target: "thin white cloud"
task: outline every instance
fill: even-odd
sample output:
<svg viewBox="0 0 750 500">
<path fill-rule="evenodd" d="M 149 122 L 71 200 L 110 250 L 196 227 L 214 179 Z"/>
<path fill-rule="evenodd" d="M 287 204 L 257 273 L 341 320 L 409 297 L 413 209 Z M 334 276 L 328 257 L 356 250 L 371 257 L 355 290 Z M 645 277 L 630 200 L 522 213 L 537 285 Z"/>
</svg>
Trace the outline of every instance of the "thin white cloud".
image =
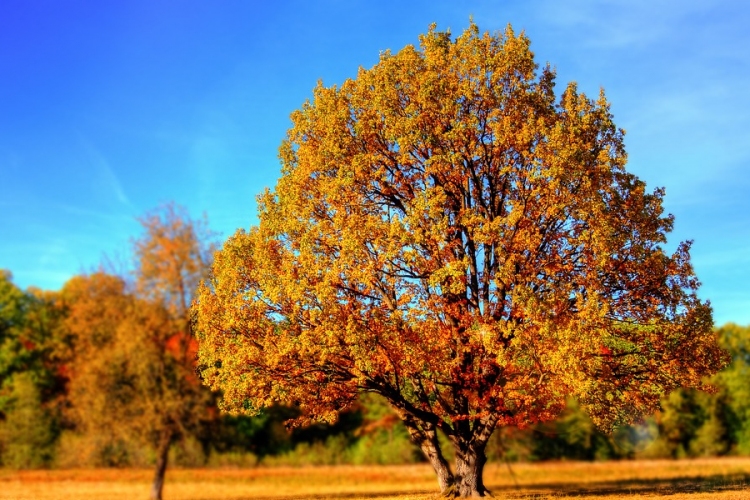
<svg viewBox="0 0 750 500">
<path fill-rule="evenodd" d="M 91 182 L 96 195 L 100 197 L 103 196 L 108 198 L 113 196 L 119 203 L 128 207 L 132 207 L 132 204 L 125 192 L 120 181 L 115 172 L 104 155 L 88 140 L 84 137 L 80 135 L 80 141 L 86 153 L 89 165 L 92 169 L 93 176 Z"/>
</svg>

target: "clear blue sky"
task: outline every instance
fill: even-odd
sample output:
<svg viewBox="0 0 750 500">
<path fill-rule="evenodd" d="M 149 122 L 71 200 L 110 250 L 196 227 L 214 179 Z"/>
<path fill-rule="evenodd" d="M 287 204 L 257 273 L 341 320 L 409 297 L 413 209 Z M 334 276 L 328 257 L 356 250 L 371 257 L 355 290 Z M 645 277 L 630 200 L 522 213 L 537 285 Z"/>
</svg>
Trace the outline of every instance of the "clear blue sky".
<svg viewBox="0 0 750 500">
<path fill-rule="evenodd" d="M 502 30 L 509 23 L 528 34 L 539 63 L 549 62 L 558 70 L 558 88 L 573 79 L 592 97 L 604 86 L 617 124 L 625 129 L 630 169 L 653 187 L 666 186 L 666 209 L 677 217 L 670 243 L 693 238 L 693 262 L 702 284 L 701 297 L 712 299 L 716 322 L 750 323 L 750 3 L 742 1 L 627 0 L 385 1 L 282 1 L 130 0 L 126 2 L 5 0 L 0 5 L 0 268 L 10 269 L 18 286 L 58 289 L 70 276 L 97 266 L 103 255 L 127 255 L 130 239 L 139 233 L 136 217 L 168 200 L 185 206 L 195 218 L 205 212 L 213 229 L 225 236 L 256 223 L 255 196 L 278 178 L 277 148 L 289 125 L 289 113 L 301 106 L 318 80 L 334 85 L 377 62 L 379 51 L 413 45 L 432 22 L 457 34 L 473 19 L 482 31 Z"/>
</svg>

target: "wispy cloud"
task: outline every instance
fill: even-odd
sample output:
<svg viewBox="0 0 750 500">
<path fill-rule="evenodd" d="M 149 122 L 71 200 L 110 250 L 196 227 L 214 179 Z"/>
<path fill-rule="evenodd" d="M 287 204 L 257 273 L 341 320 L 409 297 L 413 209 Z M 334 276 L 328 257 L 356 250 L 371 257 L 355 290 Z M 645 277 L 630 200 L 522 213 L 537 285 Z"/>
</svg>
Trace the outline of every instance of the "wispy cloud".
<svg viewBox="0 0 750 500">
<path fill-rule="evenodd" d="M 117 175 L 105 156 L 87 139 L 80 134 L 80 142 L 86 153 L 88 163 L 92 170 L 93 175 L 91 181 L 96 194 L 108 197 L 112 196 L 121 204 L 132 208 L 132 204 L 125 192 Z"/>
</svg>

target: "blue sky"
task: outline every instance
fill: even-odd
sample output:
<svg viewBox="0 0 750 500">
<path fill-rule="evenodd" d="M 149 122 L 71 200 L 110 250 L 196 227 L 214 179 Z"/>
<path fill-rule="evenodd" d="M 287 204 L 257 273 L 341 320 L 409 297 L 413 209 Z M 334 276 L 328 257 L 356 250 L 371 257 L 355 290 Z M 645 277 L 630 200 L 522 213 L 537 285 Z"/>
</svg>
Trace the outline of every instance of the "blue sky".
<svg viewBox="0 0 750 500">
<path fill-rule="evenodd" d="M 57 289 L 73 275 L 94 268 L 105 254 L 115 258 L 129 253 L 130 239 L 140 233 L 136 217 L 168 200 L 185 206 L 195 218 L 206 212 L 211 227 L 224 237 L 256 223 L 255 196 L 278 179 L 277 149 L 290 123 L 288 115 L 308 98 L 317 81 L 335 85 L 377 62 L 380 51 L 415 43 L 432 22 L 457 34 L 467 27 L 471 15 L 482 31 L 498 31 L 511 22 L 515 30 L 526 30 L 539 64 L 550 63 L 558 71 L 558 89 L 572 79 L 591 97 L 604 87 L 618 126 L 625 128 L 630 169 L 653 187 L 666 186 L 666 209 L 677 217 L 670 243 L 693 238 L 693 263 L 703 285 L 700 295 L 713 301 L 716 324 L 732 321 L 750 325 L 750 195 L 750 4 L 740 1 L 629 0 L 423 1 L 178 1 L 131 0 L 127 2 L 4 0 L 0 6 L 0 268 L 10 269 L 18 286 Z"/>
</svg>

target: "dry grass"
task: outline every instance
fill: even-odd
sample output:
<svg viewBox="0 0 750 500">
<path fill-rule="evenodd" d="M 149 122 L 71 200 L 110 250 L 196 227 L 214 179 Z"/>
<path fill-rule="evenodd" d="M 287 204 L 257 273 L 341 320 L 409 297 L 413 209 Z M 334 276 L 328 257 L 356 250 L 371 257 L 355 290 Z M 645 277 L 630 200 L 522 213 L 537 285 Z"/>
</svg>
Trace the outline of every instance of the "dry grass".
<svg viewBox="0 0 750 500">
<path fill-rule="evenodd" d="M 750 498 L 750 458 L 674 461 L 633 461 L 598 463 L 567 462 L 513 465 L 510 471 L 505 464 L 490 464 L 485 471 L 485 482 L 498 498 L 527 499 L 549 499 L 572 498 L 595 500 L 658 498 L 673 500 L 721 500 Z M 165 492 L 165 500 L 215 500 L 265 499 L 270 500 L 313 499 L 328 499 L 433 500 L 437 498 L 435 477 L 427 465 L 410 466 L 348 466 L 330 467 L 172 470 L 168 471 Z M 98 470 L 0 471 L 0 499 L 81 500 L 104 499 L 118 500 L 147 498 L 151 474 L 150 470 L 116 469 Z"/>
</svg>

